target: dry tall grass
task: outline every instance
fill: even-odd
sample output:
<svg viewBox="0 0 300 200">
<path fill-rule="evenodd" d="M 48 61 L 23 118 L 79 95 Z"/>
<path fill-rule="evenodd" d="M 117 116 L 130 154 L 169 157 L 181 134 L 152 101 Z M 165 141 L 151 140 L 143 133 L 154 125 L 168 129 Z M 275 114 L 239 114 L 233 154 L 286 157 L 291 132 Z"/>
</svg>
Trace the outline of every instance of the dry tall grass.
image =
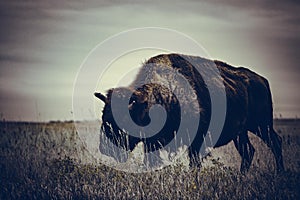
<svg viewBox="0 0 300 200">
<path fill-rule="evenodd" d="M 300 165 L 300 120 L 277 120 L 274 127 L 283 138 L 283 153 L 286 171 L 280 175 L 275 173 L 273 156 L 268 148 L 256 137 L 250 137 L 256 149 L 256 154 L 250 170 L 246 175 L 240 174 L 239 169 L 240 159 L 232 143 L 212 151 L 212 156 L 206 159 L 201 170 L 188 169 L 180 165 L 172 166 L 153 172 L 132 174 L 119 171 L 96 163 L 79 138 L 73 123 L 18 123 L 0 122 L 0 199 L 125 199 L 300 199 L 300 175 L 299 171 Z"/>
</svg>

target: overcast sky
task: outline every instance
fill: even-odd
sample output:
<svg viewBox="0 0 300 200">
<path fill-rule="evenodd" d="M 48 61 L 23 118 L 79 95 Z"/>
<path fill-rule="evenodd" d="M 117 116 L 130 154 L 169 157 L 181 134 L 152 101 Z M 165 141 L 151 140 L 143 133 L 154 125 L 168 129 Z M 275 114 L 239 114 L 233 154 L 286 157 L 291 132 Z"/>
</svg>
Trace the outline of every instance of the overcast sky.
<svg viewBox="0 0 300 200">
<path fill-rule="evenodd" d="M 1 117 L 10 120 L 67 120 L 72 119 L 72 98 L 73 84 L 80 66 L 87 54 L 98 44 L 113 35 L 129 29 L 141 27 L 159 27 L 173 29 L 189 35 L 204 47 L 212 58 L 224 61 L 235 66 L 245 66 L 264 76 L 269 80 L 273 94 L 274 109 L 276 115 L 281 114 L 285 117 L 291 117 L 300 116 L 300 95 L 299 91 L 300 53 L 300 4 L 291 0 L 284 1 L 260 0 L 249 2 L 237 0 L 232 0 L 225 2 L 215 0 L 205 1 L 164 1 L 164 2 L 124 0 L 120 1 L 73 1 L 69 2 L 57 0 L 51 1 L 12 1 L 0 1 L 0 93 L 0 107 Z M 104 92 L 110 86 L 108 82 L 103 89 Z"/>
</svg>

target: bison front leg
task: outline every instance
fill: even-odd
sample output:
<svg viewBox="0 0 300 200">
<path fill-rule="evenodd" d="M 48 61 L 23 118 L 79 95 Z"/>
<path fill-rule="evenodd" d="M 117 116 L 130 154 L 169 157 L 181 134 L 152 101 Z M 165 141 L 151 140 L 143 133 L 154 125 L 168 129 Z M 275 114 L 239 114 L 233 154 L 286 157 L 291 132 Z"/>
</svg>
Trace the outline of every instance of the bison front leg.
<svg viewBox="0 0 300 200">
<path fill-rule="evenodd" d="M 189 164 L 190 168 L 201 168 L 201 163 L 199 155 L 199 150 L 197 148 L 189 147 L 188 153 L 189 159 Z"/>
<path fill-rule="evenodd" d="M 250 167 L 254 156 L 255 150 L 251 143 L 250 142 L 247 132 L 248 131 L 245 131 L 239 135 L 233 140 L 234 142 L 234 144 L 240 155 L 242 159 L 241 165 L 240 168 L 241 173 L 244 174 L 248 171 Z"/>
</svg>

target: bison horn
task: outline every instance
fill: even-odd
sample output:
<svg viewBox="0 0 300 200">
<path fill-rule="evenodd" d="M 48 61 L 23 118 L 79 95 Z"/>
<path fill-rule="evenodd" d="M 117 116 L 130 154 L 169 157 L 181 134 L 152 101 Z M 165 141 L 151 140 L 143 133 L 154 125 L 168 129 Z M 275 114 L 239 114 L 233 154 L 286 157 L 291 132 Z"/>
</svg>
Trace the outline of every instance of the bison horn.
<svg viewBox="0 0 300 200">
<path fill-rule="evenodd" d="M 107 100 L 106 96 L 100 93 L 95 92 L 94 95 L 105 103 L 107 102 Z"/>
</svg>

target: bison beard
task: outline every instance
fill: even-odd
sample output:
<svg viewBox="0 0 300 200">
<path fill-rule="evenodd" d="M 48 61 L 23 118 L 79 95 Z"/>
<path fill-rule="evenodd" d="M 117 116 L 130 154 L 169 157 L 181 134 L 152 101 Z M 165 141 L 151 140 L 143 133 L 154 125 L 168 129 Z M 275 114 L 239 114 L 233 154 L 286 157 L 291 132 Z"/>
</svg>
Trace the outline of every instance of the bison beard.
<svg viewBox="0 0 300 200">
<path fill-rule="evenodd" d="M 219 61 L 213 61 L 198 57 L 175 54 L 168 54 L 166 55 L 160 55 L 150 58 L 142 67 L 134 82 L 129 87 L 110 89 L 106 95 L 99 93 L 95 93 L 95 96 L 102 100 L 105 104 L 103 111 L 101 129 L 110 140 L 116 145 L 128 150 L 132 151 L 139 142 L 143 142 L 145 146 L 145 151 L 154 151 L 168 144 L 174 137 L 174 133 L 176 133 L 181 122 L 182 116 L 192 119 L 197 115 L 200 115 L 196 136 L 188 148 L 188 153 L 190 160 L 190 166 L 200 166 L 199 154 L 205 136 L 206 136 L 211 118 L 211 106 L 210 93 L 215 91 L 208 91 L 207 84 L 214 84 L 217 88 L 219 83 L 215 80 L 204 82 L 202 76 L 206 76 L 205 72 L 210 73 L 211 64 L 214 64 L 220 72 L 226 93 L 227 105 L 226 117 L 223 129 L 220 136 L 214 145 L 214 148 L 228 144 L 232 139 L 242 159 L 240 170 L 243 174 L 249 169 L 254 155 L 255 149 L 251 144 L 248 137 L 248 131 L 252 132 L 263 140 L 271 149 L 275 157 L 278 172 L 284 170 L 282 157 L 281 138 L 273 128 L 273 112 L 270 88 L 267 80 L 261 76 L 245 68 L 240 67 L 236 68 Z M 128 107 L 131 119 L 123 119 L 133 121 L 140 126 L 145 126 L 152 122 L 148 113 L 152 105 L 159 104 L 164 107 L 167 115 L 166 121 L 163 127 L 156 135 L 149 137 L 136 137 L 131 135 L 117 125 L 112 114 L 111 101 L 113 91 L 120 99 L 125 98 L 125 93 L 132 93 Z M 192 94 L 186 94 L 184 86 L 180 85 L 174 85 L 174 78 L 170 77 L 159 77 L 165 69 L 170 69 L 177 70 L 188 82 L 192 87 L 196 96 L 192 96 Z M 172 80 L 169 84 L 172 90 L 183 90 L 183 92 L 175 93 L 183 96 L 178 97 L 169 89 L 161 85 L 152 83 L 144 84 L 145 80 L 157 82 L 157 79 Z M 205 70 L 200 74 L 191 63 L 190 60 Z M 183 107 L 185 112 L 181 112 Z M 200 109 L 197 109 L 196 103 Z M 181 98 L 181 102 L 177 101 Z M 189 130 L 187 130 L 187 137 Z"/>
</svg>

